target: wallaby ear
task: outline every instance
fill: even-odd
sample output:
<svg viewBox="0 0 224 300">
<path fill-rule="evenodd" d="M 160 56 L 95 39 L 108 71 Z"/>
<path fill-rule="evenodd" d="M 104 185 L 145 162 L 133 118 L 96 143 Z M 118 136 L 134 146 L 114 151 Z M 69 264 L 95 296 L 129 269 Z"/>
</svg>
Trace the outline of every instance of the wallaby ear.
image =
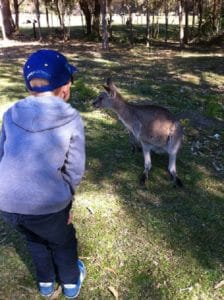
<svg viewBox="0 0 224 300">
<path fill-rule="evenodd" d="M 103 85 L 103 87 L 106 91 L 110 93 L 111 91 L 109 86 L 105 85 Z"/>
<path fill-rule="evenodd" d="M 110 87 L 112 86 L 104 85 L 103 84 L 104 89 L 109 93 L 111 97 L 115 98 L 116 96 L 116 90 L 112 88 Z"/>
<path fill-rule="evenodd" d="M 114 83 L 113 82 L 113 81 L 111 77 L 107 78 L 106 84 L 109 86 Z"/>
<path fill-rule="evenodd" d="M 117 94 L 117 89 L 114 83 L 113 82 L 112 78 L 108 78 L 107 81 L 107 89 L 106 89 L 110 94 L 111 96 L 115 98 Z"/>
<path fill-rule="evenodd" d="M 113 82 L 112 78 L 108 78 L 107 81 L 107 86 L 113 91 L 117 92 L 117 89 L 114 83 Z"/>
</svg>

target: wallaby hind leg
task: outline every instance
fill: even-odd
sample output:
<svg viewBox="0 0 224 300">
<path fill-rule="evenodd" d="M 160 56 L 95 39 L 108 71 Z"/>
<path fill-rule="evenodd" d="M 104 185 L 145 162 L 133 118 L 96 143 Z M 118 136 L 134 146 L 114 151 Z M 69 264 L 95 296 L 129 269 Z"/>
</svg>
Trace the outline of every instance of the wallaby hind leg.
<svg viewBox="0 0 224 300">
<path fill-rule="evenodd" d="M 145 185 L 145 182 L 147 178 L 145 174 L 143 173 L 145 172 L 143 172 L 140 177 L 139 183 L 141 184 L 139 185 Z"/>
<path fill-rule="evenodd" d="M 176 176 L 175 182 L 178 187 L 183 187 L 183 184 L 180 178 Z"/>
<path fill-rule="evenodd" d="M 142 150 L 141 145 L 136 139 L 134 135 L 130 132 L 129 133 L 129 141 L 131 145 L 132 149 L 132 151 L 133 155 L 136 151 L 141 152 Z"/>
<path fill-rule="evenodd" d="M 144 169 L 143 173 L 140 178 L 140 184 L 145 184 L 146 179 L 148 179 L 148 175 L 152 165 L 151 163 L 151 159 L 150 148 L 148 145 L 143 144 L 142 146 L 144 158 Z"/>
<path fill-rule="evenodd" d="M 183 185 L 183 184 L 179 177 L 176 176 L 176 153 L 173 153 L 169 154 L 169 162 L 168 171 L 172 181 L 173 181 L 174 185 L 175 186 L 182 187 Z"/>
<path fill-rule="evenodd" d="M 144 185 L 146 180 L 148 179 L 149 175 L 149 169 L 148 168 L 144 170 L 140 177 L 140 184 L 143 185 Z"/>
<path fill-rule="evenodd" d="M 168 172 L 172 181 L 174 185 L 175 188 L 175 186 L 182 187 L 183 187 L 183 184 L 181 180 L 178 176 L 175 175 L 177 174 L 172 174 L 168 169 Z"/>
</svg>

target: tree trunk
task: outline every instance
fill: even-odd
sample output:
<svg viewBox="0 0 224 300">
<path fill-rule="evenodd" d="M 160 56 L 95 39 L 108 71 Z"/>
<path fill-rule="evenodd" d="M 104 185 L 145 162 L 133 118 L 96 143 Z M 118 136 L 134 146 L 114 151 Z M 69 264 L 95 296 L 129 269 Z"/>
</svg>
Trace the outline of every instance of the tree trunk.
<svg viewBox="0 0 224 300">
<path fill-rule="evenodd" d="M 47 0 L 44 1 L 45 6 L 46 20 L 47 26 L 49 30 L 50 28 L 49 17 L 49 13 Z"/>
<path fill-rule="evenodd" d="M 189 1 L 185 0 L 184 7 L 185 5 L 185 20 L 184 35 L 184 44 L 188 44 L 189 36 L 189 9 L 188 2 Z"/>
<path fill-rule="evenodd" d="M 158 40 L 160 32 L 159 20 L 159 16 L 158 14 L 156 24 L 156 29 L 155 36 Z"/>
<path fill-rule="evenodd" d="M 165 8 L 164 6 L 165 14 L 165 43 L 167 43 L 168 37 L 168 24 L 169 26 L 168 22 L 169 22 L 168 16 L 169 12 L 168 7 L 168 0 L 165 0 L 164 4 Z"/>
<path fill-rule="evenodd" d="M 96 36 L 100 37 L 100 19 L 101 5 L 99 0 L 95 0 L 94 12 L 93 27 L 93 31 L 98 35 Z"/>
<path fill-rule="evenodd" d="M 156 37 L 155 36 L 155 12 L 153 8 L 152 19 L 152 31 L 151 29 L 152 33 L 151 31 L 152 35 L 152 38 Z"/>
<path fill-rule="evenodd" d="M 129 40 L 132 46 L 134 42 L 133 33 L 133 27 L 132 8 L 130 3 L 128 6 L 128 13 L 129 15 L 127 24 L 129 29 Z"/>
<path fill-rule="evenodd" d="M 62 20 L 61 13 L 59 7 L 59 5 L 58 1 L 55 1 L 56 9 L 56 11 L 58 18 L 61 29 L 62 27 Z"/>
<path fill-rule="evenodd" d="M 1 25 L 0 23 L 2 34 L 3 40 L 7 40 L 9 38 L 7 38 L 5 26 L 3 20 L 2 5 L 1 1 L 0 4 L 0 17 Z"/>
<path fill-rule="evenodd" d="M 58 1 L 55 1 L 56 6 L 56 10 L 59 21 L 60 27 L 64 35 L 65 27 L 64 21 L 65 9 L 65 5 L 63 0 L 60 4 L 59 1 L 61 0 L 56 0 Z"/>
<path fill-rule="evenodd" d="M 180 0 L 178 0 L 178 4 L 179 12 L 178 10 L 179 18 L 179 36 L 180 48 L 182 49 L 184 45 L 184 40 L 183 42 L 184 34 L 183 18 L 183 10 L 182 1 Z"/>
<path fill-rule="evenodd" d="M 15 30 L 15 26 L 12 18 L 10 6 L 9 0 L 0 0 L 0 6 L 2 25 L 1 23 L 3 39 L 7 39 L 11 37 L 12 34 Z"/>
<path fill-rule="evenodd" d="M 63 39 L 67 39 L 68 37 L 68 32 L 66 32 L 67 29 L 65 25 L 65 16 L 66 6 L 66 2 L 62 0 L 57 0 L 55 1 L 56 7 L 56 9 L 59 20 L 60 25 L 60 29 L 59 33 L 62 37 Z"/>
<path fill-rule="evenodd" d="M 147 0 L 146 13 L 146 44 L 148 48 L 150 45 L 150 11 L 149 4 L 149 0 Z"/>
<path fill-rule="evenodd" d="M 203 0 L 198 0 L 198 13 L 199 17 L 198 26 L 198 34 L 200 37 L 201 32 L 201 28 L 203 19 Z"/>
<path fill-rule="evenodd" d="M 213 24 L 211 25 L 213 25 L 213 29 L 216 34 L 218 34 L 220 30 L 221 13 L 222 1 L 220 0 L 214 0 L 213 5 L 213 16 L 212 20 Z"/>
<path fill-rule="evenodd" d="M 217 32 L 217 18 L 218 20 L 217 14 L 218 16 L 217 11 L 218 5 L 217 0 L 213 0 L 213 4 L 212 19 L 212 25 L 214 33 L 216 30 Z"/>
<path fill-rule="evenodd" d="M 18 0 L 13 0 L 14 9 L 15 15 L 15 30 L 18 31 L 19 31 L 19 5 Z"/>
<path fill-rule="evenodd" d="M 112 17 L 112 13 L 111 4 L 112 0 L 108 0 L 108 4 L 107 2 L 109 12 L 109 16 L 108 27 L 109 37 L 111 38 L 113 37 L 112 26 L 112 21 L 113 23 Z"/>
<path fill-rule="evenodd" d="M 224 13 L 224 1 L 222 0 L 220 0 L 220 14 L 219 18 L 220 24 L 220 31 L 223 30 L 223 25 L 224 21 L 223 23 Z"/>
<path fill-rule="evenodd" d="M 107 4 L 107 0 L 101 0 L 101 5 L 102 21 L 102 49 L 105 51 L 109 50 L 108 33 L 107 29 L 106 14 Z"/>
<path fill-rule="evenodd" d="M 194 31 L 195 25 L 196 21 L 195 23 L 196 13 L 196 0 L 193 0 L 192 4 L 193 8 L 192 21 L 191 34 L 192 38 L 194 35 Z"/>
<path fill-rule="evenodd" d="M 88 2 L 84 0 L 80 0 L 79 3 L 80 7 L 83 12 L 85 16 L 87 32 L 87 35 L 91 34 L 92 30 L 92 17 L 91 12 L 89 8 Z"/>
<path fill-rule="evenodd" d="M 35 10 L 37 20 L 38 28 L 38 34 L 40 41 L 42 38 L 41 30 L 40 19 L 40 5 L 39 0 L 34 0 Z"/>
<path fill-rule="evenodd" d="M 26 0 L 21 0 L 22 1 L 18 2 L 19 0 L 13 0 L 14 9 L 15 17 L 15 31 L 19 32 L 19 9 L 20 5 Z"/>
<path fill-rule="evenodd" d="M 85 27 L 83 15 L 81 9 L 80 12 L 82 27 L 83 32 L 85 35 Z"/>
</svg>

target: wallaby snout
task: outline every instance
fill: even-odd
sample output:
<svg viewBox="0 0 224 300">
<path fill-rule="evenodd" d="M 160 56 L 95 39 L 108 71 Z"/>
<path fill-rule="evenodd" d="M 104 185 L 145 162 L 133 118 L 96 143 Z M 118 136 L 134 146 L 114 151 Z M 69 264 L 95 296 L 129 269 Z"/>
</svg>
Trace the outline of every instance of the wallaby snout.
<svg viewBox="0 0 224 300">
<path fill-rule="evenodd" d="M 98 97 L 93 101 L 92 105 L 96 108 L 111 108 L 112 100 L 112 99 L 111 95 L 107 92 L 103 92 L 101 93 L 100 93 Z"/>
<path fill-rule="evenodd" d="M 102 104 L 103 97 L 103 93 L 101 93 L 97 98 L 92 101 L 92 105 L 96 108 L 100 108 Z"/>
</svg>

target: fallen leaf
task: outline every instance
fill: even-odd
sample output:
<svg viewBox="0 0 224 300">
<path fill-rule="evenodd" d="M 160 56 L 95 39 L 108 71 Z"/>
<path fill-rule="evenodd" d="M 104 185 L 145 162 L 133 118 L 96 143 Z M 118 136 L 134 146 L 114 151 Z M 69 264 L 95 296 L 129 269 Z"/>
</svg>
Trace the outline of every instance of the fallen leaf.
<svg viewBox="0 0 224 300">
<path fill-rule="evenodd" d="M 219 172 L 224 170 L 224 165 L 223 167 L 220 163 L 218 166 L 218 163 L 214 161 L 213 160 L 212 164 L 215 169 L 215 170 Z"/>
<path fill-rule="evenodd" d="M 114 274 L 115 275 L 117 275 L 115 271 L 111 268 L 107 268 L 107 267 L 104 269 Z"/>
<path fill-rule="evenodd" d="M 92 214 L 94 214 L 94 212 L 92 208 L 88 207 L 86 207 L 88 211 Z"/>
<path fill-rule="evenodd" d="M 111 293 L 112 293 L 116 300 L 120 299 L 119 298 L 118 292 L 114 287 L 110 286 L 108 288 Z"/>
<path fill-rule="evenodd" d="M 61 294 L 62 290 L 61 286 L 59 286 L 58 289 L 55 290 L 53 294 L 49 299 L 50 300 L 54 300 L 58 299 L 59 295 Z"/>
<path fill-rule="evenodd" d="M 84 259 L 88 260 L 92 260 L 95 261 L 96 259 L 96 257 L 92 256 L 86 257 L 88 256 L 81 256 L 79 257 L 82 261 L 82 259 L 86 260 Z"/>
<path fill-rule="evenodd" d="M 218 289 L 224 286 L 224 280 L 221 281 L 217 284 L 215 285 L 214 289 Z"/>
<path fill-rule="evenodd" d="M 193 287 L 191 286 L 189 287 L 180 289 L 180 292 L 189 291 L 189 292 L 192 291 Z"/>
</svg>

